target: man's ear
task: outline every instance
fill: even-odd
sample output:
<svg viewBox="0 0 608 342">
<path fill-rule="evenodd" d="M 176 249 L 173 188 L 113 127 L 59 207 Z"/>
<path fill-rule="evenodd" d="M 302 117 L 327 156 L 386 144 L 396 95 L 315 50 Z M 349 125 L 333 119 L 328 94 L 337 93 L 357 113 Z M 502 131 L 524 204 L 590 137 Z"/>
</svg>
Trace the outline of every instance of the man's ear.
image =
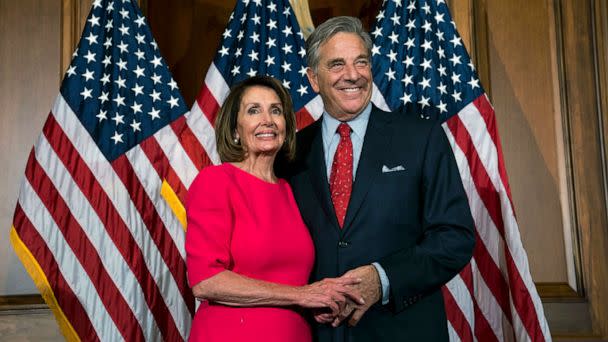
<svg viewBox="0 0 608 342">
<path fill-rule="evenodd" d="M 319 87 L 317 79 L 317 74 L 309 67 L 307 67 L 306 73 L 309 81 L 315 93 L 319 93 Z"/>
</svg>

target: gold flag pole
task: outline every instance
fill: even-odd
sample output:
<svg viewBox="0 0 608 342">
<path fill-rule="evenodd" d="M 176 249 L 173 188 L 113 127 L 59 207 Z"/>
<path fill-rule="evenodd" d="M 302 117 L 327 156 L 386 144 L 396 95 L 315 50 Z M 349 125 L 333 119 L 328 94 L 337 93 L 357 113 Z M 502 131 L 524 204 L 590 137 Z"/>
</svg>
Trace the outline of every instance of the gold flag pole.
<svg viewBox="0 0 608 342">
<path fill-rule="evenodd" d="M 306 40 L 311 33 L 312 33 L 314 29 L 314 25 L 312 20 L 308 3 L 308 0 L 290 0 L 290 4 L 291 4 L 296 16 L 298 23 L 299 24 L 305 39 Z"/>
</svg>

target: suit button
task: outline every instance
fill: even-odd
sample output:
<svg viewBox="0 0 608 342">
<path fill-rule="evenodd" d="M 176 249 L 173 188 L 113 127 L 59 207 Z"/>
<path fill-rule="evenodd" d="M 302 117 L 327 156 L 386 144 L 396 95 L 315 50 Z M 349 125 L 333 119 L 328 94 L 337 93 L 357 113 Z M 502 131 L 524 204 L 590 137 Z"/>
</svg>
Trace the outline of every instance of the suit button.
<svg viewBox="0 0 608 342">
<path fill-rule="evenodd" d="M 349 246 L 349 243 L 345 241 L 340 241 L 339 240 L 338 245 L 341 248 L 345 248 Z"/>
</svg>

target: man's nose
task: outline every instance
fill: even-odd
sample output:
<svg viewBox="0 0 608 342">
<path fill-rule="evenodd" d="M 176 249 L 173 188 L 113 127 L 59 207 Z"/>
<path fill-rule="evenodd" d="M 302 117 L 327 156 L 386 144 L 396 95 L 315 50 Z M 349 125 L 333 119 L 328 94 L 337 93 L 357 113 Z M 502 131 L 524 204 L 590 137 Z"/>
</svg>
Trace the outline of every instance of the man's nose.
<svg viewBox="0 0 608 342">
<path fill-rule="evenodd" d="M 346 64 L 344 70 L 344 75 L 346 79 L 354 81 L 358 79 L 359 77 L 359 73 L 356 67 L 353 65 Z"/>
</svg>

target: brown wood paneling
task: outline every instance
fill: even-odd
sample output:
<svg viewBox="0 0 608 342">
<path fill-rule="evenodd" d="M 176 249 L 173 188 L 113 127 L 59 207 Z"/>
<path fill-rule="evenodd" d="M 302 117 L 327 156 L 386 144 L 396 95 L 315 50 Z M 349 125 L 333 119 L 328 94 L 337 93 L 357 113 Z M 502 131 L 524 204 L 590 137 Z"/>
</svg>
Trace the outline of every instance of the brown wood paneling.
<svg viewBox="0 0 608 342">
<path fill-rule="evenodd" d="M 562 15 L 561 19 L 564 50 L 565 92 L 567 109 L 569 116 L 569 127 L 573 159 L 572 164 L 576 207 L 581 241 L 582 261 L 594 332 L 608 337 L 608 253 L 608 239 L 603 177 L 603 167 L 601 151 L 601 132 L 599 118 L 596 83 L 597 75 L 593 44 L 593 38 L 595 33 L 593 1 L 560 1 Z"/>
</svg>

